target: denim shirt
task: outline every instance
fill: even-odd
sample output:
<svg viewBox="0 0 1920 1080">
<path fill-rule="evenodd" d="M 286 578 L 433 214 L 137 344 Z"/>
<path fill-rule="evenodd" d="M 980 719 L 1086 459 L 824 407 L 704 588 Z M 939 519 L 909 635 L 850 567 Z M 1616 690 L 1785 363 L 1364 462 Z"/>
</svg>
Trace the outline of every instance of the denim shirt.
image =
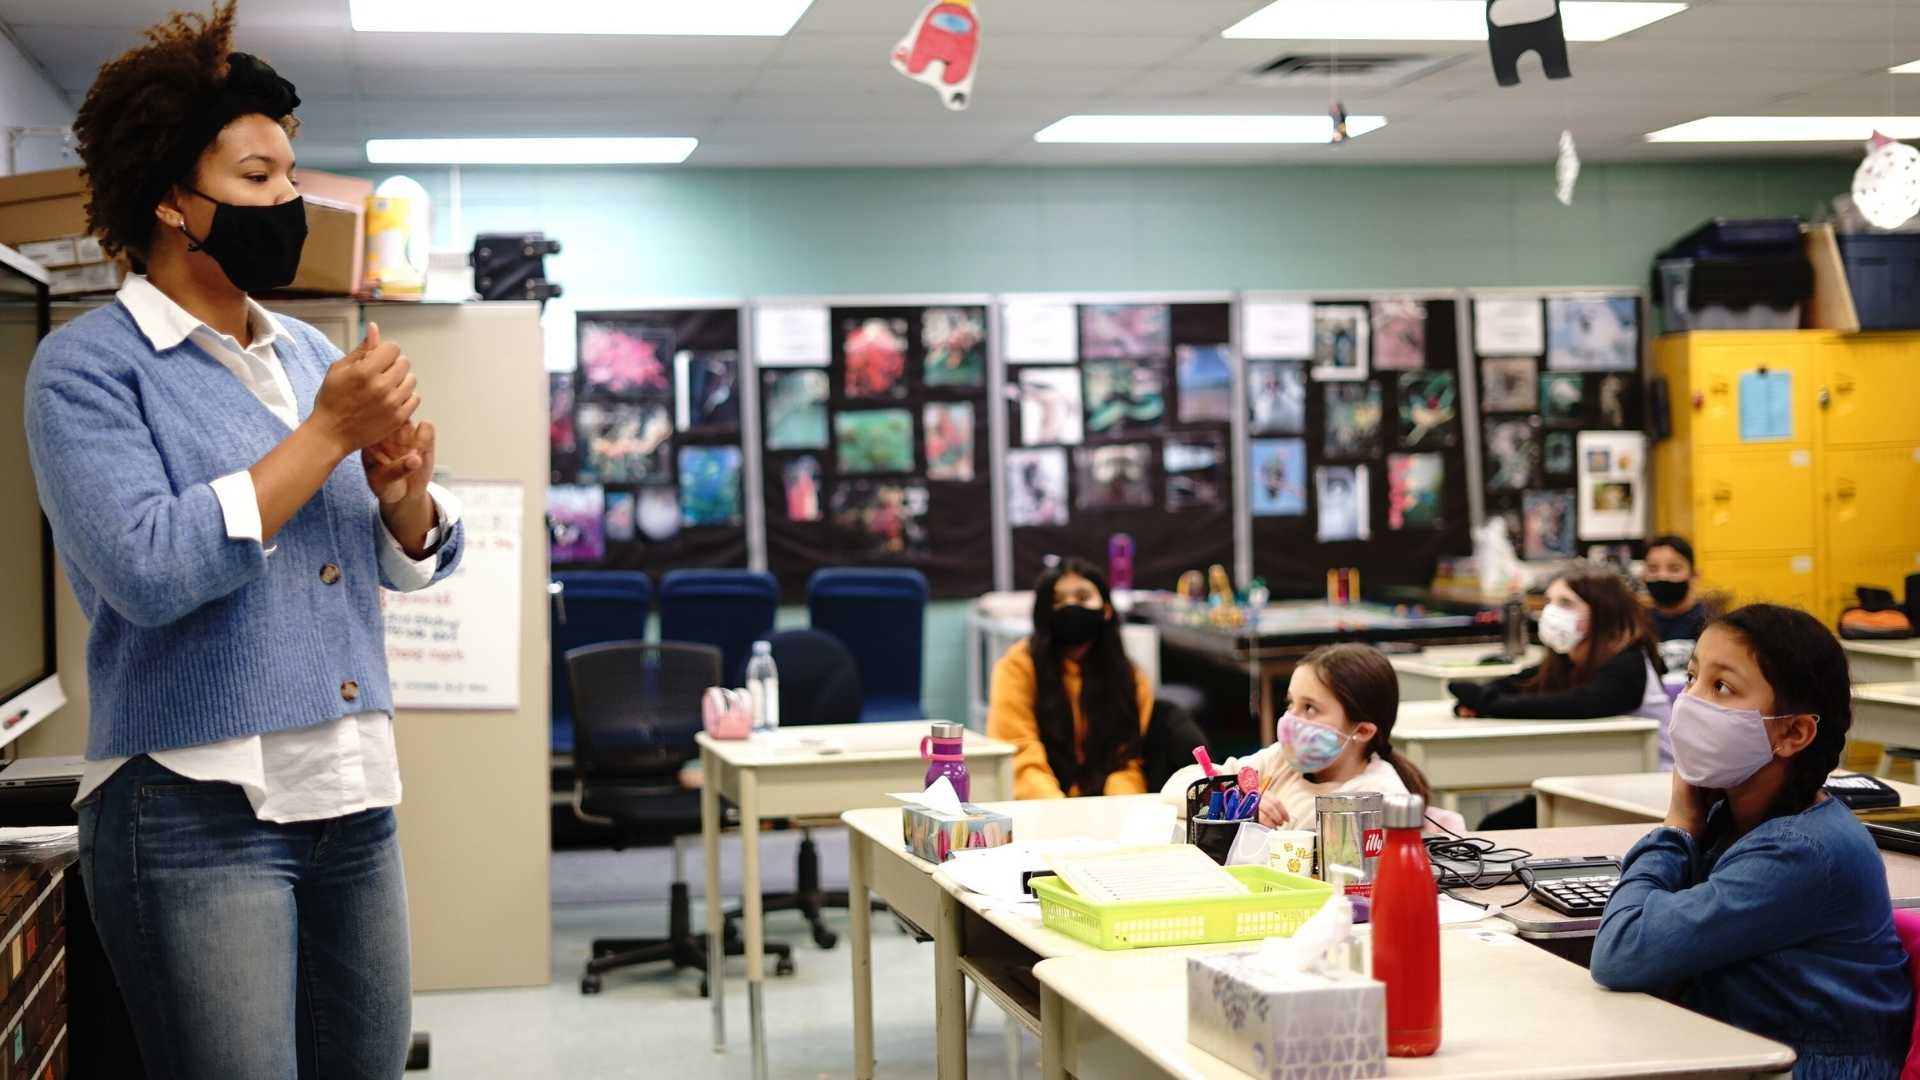
<svg viewBox="0 0 1920 1080">
<path fill-rule="evenodd" d="M 1595 980 L 1609 989 L 1662 993 L 1679 987 L 1681 1003 L 1705 1015 L 1792 1046 L 1799 1056 L 1793 1075 L 1799 1080 L 1861 1080 L 1898 1077 L 1907 1052 L 1914 1004 L 1905 951 L 1895 934 L 1884 865 L 1868 832 L 1840 802 L 1827 799 L 1800 813 L 1772 818 L 1730 844 L 1725 838 L 1731 823 L 1724 804 L 1714 807 L 1702 849 L 1688 833 L 1672 827 L 1655 830 L 1632 848 L 1602 922 L 1590 966 Z"/>
</svg>

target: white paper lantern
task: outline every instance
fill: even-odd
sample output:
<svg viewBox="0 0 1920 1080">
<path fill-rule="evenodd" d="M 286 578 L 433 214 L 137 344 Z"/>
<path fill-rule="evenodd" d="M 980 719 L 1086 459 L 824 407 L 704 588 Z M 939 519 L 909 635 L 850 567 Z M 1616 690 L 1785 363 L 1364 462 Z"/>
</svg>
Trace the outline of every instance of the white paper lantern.
<svg viewBox="0 0 1920 1080">
<path fill-rule="evenodd" d="M 1920 150 L 1901 142 L 1888 141 L 1870 150 L 1857 170 L 1852 184 L 1852 195 L 1855 206 L 1870 223 L 1879 228 L 1890 229 L 1902 225 L 1920 213 Z"/>
</svg>

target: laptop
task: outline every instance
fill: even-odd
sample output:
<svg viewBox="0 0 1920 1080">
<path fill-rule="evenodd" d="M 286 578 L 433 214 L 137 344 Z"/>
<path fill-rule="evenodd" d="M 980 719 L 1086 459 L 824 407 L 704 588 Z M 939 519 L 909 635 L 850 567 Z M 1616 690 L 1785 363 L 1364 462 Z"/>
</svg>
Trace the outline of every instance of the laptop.
<svg viewBox="0 0 1920 1080">
<path fill-rule="evenodd" d="M 1920 806 L 1854 811 L 1881 849 L 1909 854 L 1920 855 Z"/>
<path fill-rule="evenodd" d="M 19 793 L 29 790 L 65 787 L 77 788 L 86 765 L 85 759 L 80 756 L 21 758 L 0 768 L 0 790 L 9 790 Z"/>
</svg>

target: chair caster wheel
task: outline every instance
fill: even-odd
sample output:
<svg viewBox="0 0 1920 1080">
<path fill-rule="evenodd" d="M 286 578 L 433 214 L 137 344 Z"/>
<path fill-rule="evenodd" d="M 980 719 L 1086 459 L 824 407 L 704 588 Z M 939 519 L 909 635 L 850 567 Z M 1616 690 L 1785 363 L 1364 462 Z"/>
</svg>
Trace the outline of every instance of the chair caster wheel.
<svg viewBox="0 0 1920 1080">
<path fill-rule="evenodd" d="M 818 947 L 823 950 L 831 950 L 836 944 L 838 939 L 836 933 L 822 926 L 814 929 L 812 933 L 813 939 Z"/>
<path fill-rule="evenodd" d="M 775 972 L 776 976 L 790 976 L 794 974 L 796 970 L 796 966 L 794 962 L 791 958 L 784 958 L 776 961 Z"/>
<path fill-rule="evenodd" d="M 580 984 L 580 990 L 583 995 L 598 995 L 602 989 L 602 981 L 599 976 L 588 975 L 582 977 Z"/>
</svg>

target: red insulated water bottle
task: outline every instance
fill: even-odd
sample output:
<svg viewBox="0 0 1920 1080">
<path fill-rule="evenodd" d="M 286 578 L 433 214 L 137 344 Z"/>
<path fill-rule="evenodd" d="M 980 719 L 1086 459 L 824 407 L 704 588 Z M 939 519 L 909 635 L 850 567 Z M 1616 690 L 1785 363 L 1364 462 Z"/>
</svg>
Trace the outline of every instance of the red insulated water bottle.
<svg viewBox="0 0 1920 1080">
<path fill-rule="evenodd" d="M 1442 1042 L 1437 891 L 1422 835 L 1425 803 L 1418 795 L 1386 795 L 1384 819 L 1387 840 L 1378 867 L 1372 905 L 1373 977 L 1386 985 L 1387 1053 L 1397 1057 L 1431 1056 Z"/>
</svg>

